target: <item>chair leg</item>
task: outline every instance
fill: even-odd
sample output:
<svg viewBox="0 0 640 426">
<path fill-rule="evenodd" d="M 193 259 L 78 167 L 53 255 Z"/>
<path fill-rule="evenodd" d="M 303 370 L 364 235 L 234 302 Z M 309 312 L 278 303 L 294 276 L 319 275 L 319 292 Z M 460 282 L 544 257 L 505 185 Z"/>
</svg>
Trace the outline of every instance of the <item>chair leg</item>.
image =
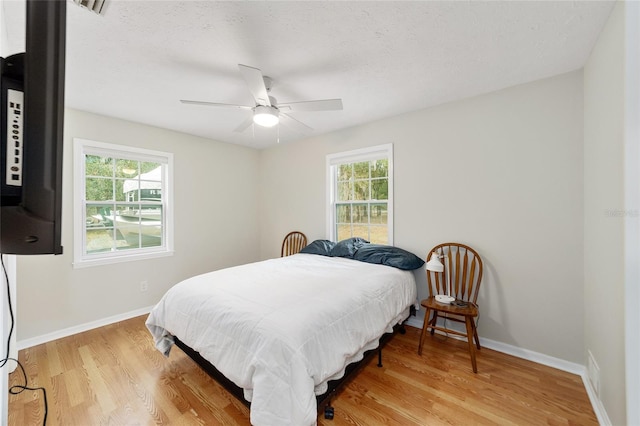
<svg viewBox="0 0 640 426">
<path fill-rule="evenodd" d="M 475 343 L 476 341 L 476 346 L 478 350 L 481 350 L 481 348 L 478 335 L 477 332 L 477 328 L 474 320 L 473 319 L 471 320 L 473 327 L 474 335 Z"/>
<path fill-rule="evenodd" d="M 434 327 L 436 326 L 438 317 L 438 311 L 436 310 L 435 309 L 434 314 L 432 320 L 431 319 L 430 324 L 432 327 L 430 333 L 433 336 L 435 332 L 435 328 Z"/>
<path fill-rule="evenodd" d="M 427 308 L 425 314 L 423 326 L 422 330 L 419 344 L 418 353 L 420 355 L 422 355 L 422 351 L 424 340 L 425 339 L 428 327 L 430 321 L 429 320 L 430 309 Z"/>
<path fill-rule="evenodd" d="M 472 322 L 474 319 L 466 315 L 465 320 L 467 333 L 467 337 L 473 372 L 477 373 L 476 357 L 475 350 L 475 346 L 473 341 L 474 337 L 474 332 Z"/>
</svg>

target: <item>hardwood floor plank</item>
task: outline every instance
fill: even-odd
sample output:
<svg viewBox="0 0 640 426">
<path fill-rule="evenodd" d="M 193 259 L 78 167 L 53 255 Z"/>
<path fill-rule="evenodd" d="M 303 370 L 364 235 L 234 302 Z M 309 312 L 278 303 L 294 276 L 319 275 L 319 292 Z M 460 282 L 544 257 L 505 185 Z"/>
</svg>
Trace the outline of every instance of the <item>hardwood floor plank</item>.
<svg viewBox="0 0 640 426">
<path fill-rule="evenodd" d="M 376 367 L 377 360 L 371 360 L 332 401 L 335 412 L 334 420 L 318 419 L 319 426 L 436 425 L 466 424 L 487 425 L 597 425 L 597 421 L 580 377 L 484 348 L 477 352 L 478 374 L 472 372 L 466 343 L 440 336 L 427 336 L 422 356 L 417 355 L 419 330 L 407 326 L 407 334 L 393 336 L 383 351 L 383 368 Z M 223 389 L 178 348 L 173 348 L 168 359 L 154 348 L 152 339 L 144 325 L 146 317 L 142 316 L 20 351 L 19 358 L 23 364 L 31 386 L 46 386 L 49 408 L 48 425 L 199 425 L 250 426 L 248 408 Z M 44 409 L 41 392 L 27 391 L 9 398 L 9 426 L 42 424 Z M 10 377 L 10 385 L 22 382 L 17 369 Z"/>
<path fill-rule="evenodd" d="M 105 377 L 100 369 L 94 360 L 95 352 L 90 351 L 89 346 L 85 346 L 78 348 L 78 350 L 83 361 L 84 368 L 87 372 L 87 378 L 89 382 L 89 387 L 91 391 L 91 399 L 99 405 L 101 413 L 108 413 L 117 409 L 118 407 L 116 403 L 111 396 L 112 393 L 108 391 L 110 379 L 110 377 Z"/>
</svg>

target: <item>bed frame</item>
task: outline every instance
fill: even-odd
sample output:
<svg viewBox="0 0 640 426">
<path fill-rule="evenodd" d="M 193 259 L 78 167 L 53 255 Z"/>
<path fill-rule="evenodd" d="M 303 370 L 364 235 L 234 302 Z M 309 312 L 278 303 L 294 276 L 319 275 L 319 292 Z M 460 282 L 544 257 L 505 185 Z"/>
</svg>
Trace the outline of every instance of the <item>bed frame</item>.
<svg viewBox="0 0 640 426">
<path fill-rule="evenodd" d="M 319 416 L 323 412 L 325 419 L 333 419 L 334 415 L 334 409 L 331 405 L 331 401 L 338 393 L 369 361 L 377 352 L 378 356 L 378 367 L 382 367 L 382 350 L 384 346 L 396 332 L 402 334 L 406 333 L 404 325 L 409 317 L 404 320 L 395 326 L 393 332 L 384 334 L 380 337 L 378 347 L 365 352 L 362 360 L 348 365 L 342 378 L 332 380 L 328 382 L 328 390 L 324 394 L 316 396 Z M 188 356 L 193 360 L 207 373 L 230 393 L 246 406 L 250 408 L 250 402 L 245 399 L 243 389 L 226 377 L 214 366 L 197 352 L 188 346 L 177 337 L 174 337 L 174 343 Z M 415 308 L 412 304 L 409 316 L 417 314 Z"/>
</svg>

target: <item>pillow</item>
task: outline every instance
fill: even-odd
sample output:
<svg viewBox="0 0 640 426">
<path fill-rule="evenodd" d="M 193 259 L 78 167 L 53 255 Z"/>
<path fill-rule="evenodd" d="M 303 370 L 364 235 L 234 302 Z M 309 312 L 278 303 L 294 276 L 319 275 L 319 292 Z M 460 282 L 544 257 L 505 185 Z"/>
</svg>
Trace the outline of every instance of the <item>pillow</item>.
<svg viewBox="0 0 640 426">
<path fill-rule="evenodd" d="M 335 244 L 335 245 L 331 250 L 331 256 L 336 257 L 345 257 L 352 258 L 357 249 L 362 246 L 369 243 L 368 241 L 362 238 L 358 237 L 354 237 L 348 239 L 342 240 Z"/>
<path fill-rule="evenodd" d="M 328 240 L 316 240 L 301 249 L 300 253 L 315 254 L 326 256 L 331 256 L 331 249 L 337 244 Z"/>
<path fill-rule="evenodd" d="M 404 270 L 413 270 L 422 267 L 425 261 L 414 254 L 405 250 L 392 246 L 373 244 L 367 244 L 358 248 L 353 257 L 353 259 L 368 263 L 381 264 Z"/>
</svg>

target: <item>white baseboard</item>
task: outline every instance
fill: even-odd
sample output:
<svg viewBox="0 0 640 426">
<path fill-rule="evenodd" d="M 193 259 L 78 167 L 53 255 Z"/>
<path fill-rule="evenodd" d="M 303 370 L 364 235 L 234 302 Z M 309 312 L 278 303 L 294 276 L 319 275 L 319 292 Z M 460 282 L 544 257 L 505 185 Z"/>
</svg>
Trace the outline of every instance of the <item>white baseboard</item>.
<svg viewBox="0 0 640 426">
<path fill-rule="evenodd" d="M 504 343 L 480 337 L 481 346 L 493 350 L 554 368 L 580 376 L 582 380 L 596 416 L 600 425 L 605 426 L 610 426 L 611 422 L 601 401 L 598 397 L 587 376 L 586 367 L 582 365 L 557 358 L 540 353 Z M 406 322 L 407 325 L 422 329 L 423 321 L 417 317 L 411 317 Z M 449 335 L 449 337 L 464 340 L 463 338 L 453 335 Z"/>
<path fill-rule="evenodd" d="M 154 306 L 149 306 L 143 308 L 94 321 L 60 330 L 43 335 L 27 339 L 17 341 L 17 346 L 18 350 L 24 349 L 65 337 L 93 329 L 125 320 L 149 313 Z"/>
<path fill-rule="evenodd" d="M 503 353 L 551 367 L 574 374 L 581 376 L 586 372 L 585 366 L 529 350 L 493 340 L 480 337 L 480 342 L 481 346 Z M 422 329 L 423 323 L 418 317 L 411 317 L 405 324 Z M 462 337 L 450 334 L 449 337 L 467 341 Z M 443 334 L 438 329 L 436 333 Z"/>
<path fill-rule="evenodd" d="M 585 367 L 585 372 L 581 375 L 584 385 L 593 408 L 598 420 L 599 424 L 602 426 L 611 426 L 612 424 L 603 405 L 591 383 L 589 379 Z"/>
<path fill-rule="evenodd" d="M 481 338 L 480 339 L 481 346 L 517 357 L 541 364 L 567 372 L 581 376 L 586 373 L 586 366 L 564 360 L 526 349 L 489 339 Z"/>
</svg>

